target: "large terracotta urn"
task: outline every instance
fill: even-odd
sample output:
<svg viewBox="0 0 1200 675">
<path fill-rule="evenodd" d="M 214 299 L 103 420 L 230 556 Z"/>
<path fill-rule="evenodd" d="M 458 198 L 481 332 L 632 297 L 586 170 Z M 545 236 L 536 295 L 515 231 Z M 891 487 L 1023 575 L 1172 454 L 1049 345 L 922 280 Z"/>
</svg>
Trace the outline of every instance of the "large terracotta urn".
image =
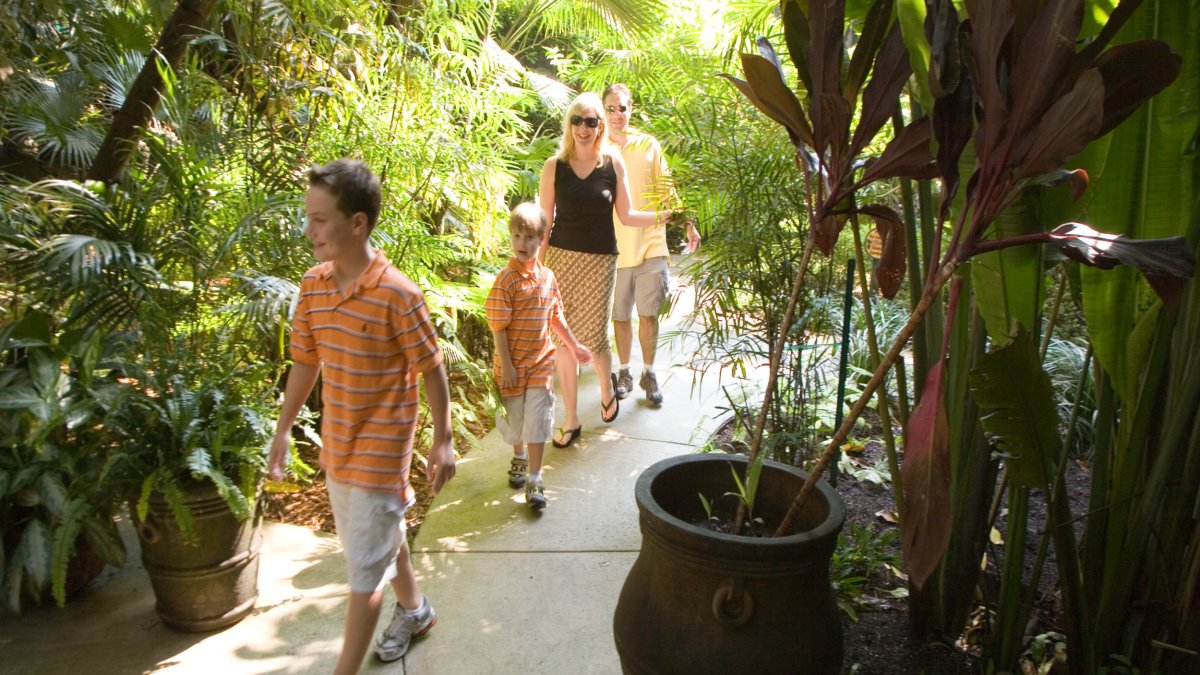
<svg viewBox="0 0 1200 675">
<path fill-rule="evenodd" d="M 699 494 L 718 502 L 715 511 L 733 512 L 735 499 L 721 496 L 735 489 L 730 465 L 742 475 L 747 459 L 742 455 L 692 454 L 662 460 L 644 471 L 634 487 L 643 539 L 640 552 L 623 586 L 614 617 L 614 636 L 623 671 L 626 675 L 708 674 L 840 673 L 842 655 L 842 633 L 839 613 L 829 580 L 829 565 L 846 512 L 841 498 L 822 480 L 803 505 L 795 533 L 780 537 L 736 536 L 711 529 Z M 768 460 L 763 467 L 754 513 L 766 523 L 779 523 L 807 477 L 804 471 Z"/>
</svg>

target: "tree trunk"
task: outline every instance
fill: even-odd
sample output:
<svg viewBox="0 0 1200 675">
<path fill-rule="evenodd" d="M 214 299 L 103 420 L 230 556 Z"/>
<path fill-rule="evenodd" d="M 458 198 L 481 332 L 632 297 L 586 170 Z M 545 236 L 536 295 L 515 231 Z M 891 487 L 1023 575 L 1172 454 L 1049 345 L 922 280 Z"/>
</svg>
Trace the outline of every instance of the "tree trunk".
<svg viewBox="0 0 1200 675">
<path fill-rule="evenodd" d="M 114 115 L 111 125 L 88 174 L 89 179 L 112 183 L 119 181 L 127 166 L 139 134 L 149 121 L 161 98 L 163 82 L 158 69 L 158 59 L 162 58 L 172 70 L 177 69 L 183 58 L 188 44 L 206 23 L 216 0 L 180 0 L 178 5 L 164 27 L 158 42 L 126 96 L 124 104 Z"/>
<path fill-rule="evenodd" d="M 412 17 L 419 13 L 424 8 L 420 0 L 391 0 L 388 4 L 388 14 L 385 20 L 385 25 L 397 28 L 405 26 Z"/>
</svg>

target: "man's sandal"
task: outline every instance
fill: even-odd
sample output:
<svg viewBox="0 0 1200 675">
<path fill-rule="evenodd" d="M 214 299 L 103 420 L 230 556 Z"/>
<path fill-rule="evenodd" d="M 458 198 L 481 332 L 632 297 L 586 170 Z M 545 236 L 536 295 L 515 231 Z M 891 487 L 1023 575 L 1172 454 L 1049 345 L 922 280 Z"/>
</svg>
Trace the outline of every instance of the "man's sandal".
<svg viewBox="0 0 1200 675">
<path fill-rule="evenodd" d="M 572 445 L 577 438 L 581 435 L 581 425 L 569 430 L 562 428 L 556 429 L 555 436 L 552 440 L 552 445 L 557 448 L 566 448 Z M 566 438 L 560 442 L 559 438 Z"/>
</svg>

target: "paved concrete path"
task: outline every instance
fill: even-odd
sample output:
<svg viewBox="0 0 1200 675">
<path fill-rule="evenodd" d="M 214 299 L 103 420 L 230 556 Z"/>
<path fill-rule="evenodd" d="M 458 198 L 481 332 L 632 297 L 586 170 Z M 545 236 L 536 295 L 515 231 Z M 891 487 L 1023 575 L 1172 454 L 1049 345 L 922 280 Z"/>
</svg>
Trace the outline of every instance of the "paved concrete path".
<svg viewBox="0 0 1200 675">
<path fill-rule="evenodd" d="M 362 672 L 434 675 L 539 675 L 615 674 L 621 672 L 611 633 L 612 614 L 624 579 L 638 552 L 641 538 L 632 488 L 640 472 L 657 460 L 691 451 L 716 429 L 723 399 L 714 374 L 695 386 L 691 371 L 668 365 L 684 361 L 686 349 L 660 348 L 657 370 L 666 401 L 659 409 L 649 405 L 638 388 L 622 403 L 619 418 L 611 425 L 601 423 L 596 375 L 589 369 L 580 380 L 581 438 L 569 449 L 547 448 L 544 476 L 549 506 L 539 515 L 524 505 L 523 491 L 508 488 L 506 472 L 512 449 L 493 431 L 461 461 L 456 478 L 436 498 L 414 542 L 413 561 L 424 591 L 438 612 L 438 625 L 401 661 L 386 665 L 370 660 Z M 131 527 L 121 524 L 131 555 L 124 569 L 112 569 L 64 609 L 35 607 L 20 617 L 0 616 L 0 673 L 22 673 L 316 673 L 332 671 L 339 651 L 347 590 L 341 548 L 336 537 L 295 526 L 267 523 L 262 551 L 257 610 L 232 628 L 209 634 L 182 634 L 164 627 L 153 610 L 154 600 Z M 692 299 L 684 288 L 673 314 L 679 318 L 692 310 Z M 389 614 L 394 601 L 389 591 L 384 614 Z"/>
</svg>

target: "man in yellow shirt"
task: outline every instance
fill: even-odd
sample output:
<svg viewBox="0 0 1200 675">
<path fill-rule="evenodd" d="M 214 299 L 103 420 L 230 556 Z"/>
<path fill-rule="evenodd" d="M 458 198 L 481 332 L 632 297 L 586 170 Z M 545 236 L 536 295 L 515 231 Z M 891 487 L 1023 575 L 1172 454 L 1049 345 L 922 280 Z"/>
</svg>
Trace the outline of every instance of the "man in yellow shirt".
<svg viewBox="0 0 1200 675">
<path fill-rule="evenodd" d="M 622 399 L 633 389 L 630 361 L 632 342 L 632 310 L 636 304 L 638 316 L 638 335 L 642 353 L 643 369 L 639 383 L 650 402 L 656 405 L 662 403 L 662 394 L 657 382 L 654 365 L 659 328 L 659 315 L 665 306 L 669 281 L 668 273 L 669 259 L 665 224 L 649 228 L 629 227 L 613 216 L 619 253 L 613 311 L 614 329 L 620 366 L 615 394 Z M 625 163 L 630 195 L 634 209 L 653 211 L 669 208 L 678 200 L 671 187 L 669 171 L 660 146 L 656 139 L 629 126 L 632 109 L 631 93 L 626 85 L 618 83 L 607 86 L 602 96 L 609 140 L 619 147 Z M 688 220 L 685 226 L 688 238 L 688 252 L 695 251 L 701 239 L 692 221 Z"/>
</svg>

